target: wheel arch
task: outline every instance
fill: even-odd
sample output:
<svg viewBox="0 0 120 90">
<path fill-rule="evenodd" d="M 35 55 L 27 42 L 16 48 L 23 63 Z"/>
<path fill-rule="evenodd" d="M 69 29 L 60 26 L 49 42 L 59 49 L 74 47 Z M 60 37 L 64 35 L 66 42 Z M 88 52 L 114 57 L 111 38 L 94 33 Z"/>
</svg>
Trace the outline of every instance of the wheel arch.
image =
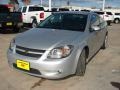
<svg viewBox="0 0 120 90">
<path fill-rule="evenodd" d="M 31 20 L 30 20 L 32 24 L 33 20 L 34 20 L 38 21 L 37 20 L 35 16 L 31 16 Z"/>
<path fill-rule="evenodd" d="M 115 18 L 114 20 L 118 19 L 119 21 L 120 19 L 120 18 Z"/>
<path fill-rule="evenodd" d="M 78 68 L 80 68 L 80 62 L 82 62 L 82 61 L 80 61 L 81 60 L 80 57 L 83 51 L 85 52 L 85 57 L 86 57 L 85 64 L 86 64 L 87 61 L 86 61 L 89 55 L 89 47 L 86 45 L 86 46 L 84 46 L 81 50 L 80 54 L 79 54 L 79 57 L 77 61 L 77 65 L 76 65 L 75 73 L 77 76 L 84 76 L 86 70 L 86 68 L 85 68 L 85 72 L 82 66 L 81 69 L 80 69 L 81 71 L 79 72 L 79 69 Z M 84 72 L 82 72 L 83 70 Z M 86 65 L 85 66 L 86 67 Z M 79 66 L 78 66 L 79 65 Z M 81 72 L 81 73 L 80 72 Z"/>
<path fill-rule="evenodd" d="M 76 57 L 74 69 L 73 68 L 74 72 L 75 73 L 76 73 L 77 65 L 78 65 L 79 57 L 80 56 L 82 51 L 85 49 L 86 56 L 88 59 L 89 55 L 89 49 L 88 45 L 84 45 L 84 46 L 78 49 Z"/>
</svg>

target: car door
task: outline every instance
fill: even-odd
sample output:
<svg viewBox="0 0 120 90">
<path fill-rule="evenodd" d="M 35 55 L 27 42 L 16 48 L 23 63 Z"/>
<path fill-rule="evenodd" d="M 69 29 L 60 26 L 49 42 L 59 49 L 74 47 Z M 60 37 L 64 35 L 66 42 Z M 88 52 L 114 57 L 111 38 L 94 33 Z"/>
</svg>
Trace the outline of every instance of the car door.
<svg viewBox="0 0 120 90">
<path fill-rule="evenodd" d="M 96 31 L 92 29 L 93 24 L 95 26 L 99 26 L 100 22 L 99 18 L 96 14 L 92 14 L 91 16 L 89 28 L 89 36 L 88 43 L 89 41 L 88 45 L 89 43 L 90 54 L 91 56 L 96 53 L 99 48 L 99 42 L 100 44 L 99 35 L 99 31 Z"/>
<path fill-rule="evenodd" d="M 101 47 L 104 41 L 107 31 L 107 22 L 103 20 L 103 19 L 99 17 L 100 21 L 100 26 L 99 24 L 100 28 L 99 33 L 98 32 L 99 42 L 99 49 Z"/>
<path fill-rule="evenodd" d="M 37 18 L 39 15 L 37 9 L 38 7 L 33 6 L 29 6 L 27 17 L 28 17 L 28 22 L 31 23 L 32 23 L 33 19 L 31 19 L 31 17 L 35 17 L 37 20 Z"/>
<path fill-rule="evenodd" d="M 26 23 L 27 23 L 27 14 L 26 10 L 27 12 L 27 7 L 23 7 L 22 10 L 23 22 Z"/>
</svg>

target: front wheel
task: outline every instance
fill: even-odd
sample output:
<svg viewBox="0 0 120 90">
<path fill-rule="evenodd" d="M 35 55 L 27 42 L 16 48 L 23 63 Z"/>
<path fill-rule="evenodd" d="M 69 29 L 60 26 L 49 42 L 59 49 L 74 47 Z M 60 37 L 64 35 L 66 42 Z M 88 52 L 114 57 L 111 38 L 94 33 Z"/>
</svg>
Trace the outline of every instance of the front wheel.
<svg viewBox="0 0 120 90">
<path fill-rule="evenodd" d="M 115 19 L 114 23 L 117 24 L 120 22 L 120 20 L 119 19 Z"/>
<path fill-rule="evenodd" d="M 76 73 L 74 73 L 78 76 L 84 76 L 86 69 L 86 53 L 84 48 L 83 51 L 82 51 L 80 56 L 78 62 L 76 70 Z"/>
<path fill-rule="evenodd" d="M 111 21 L 107 21 L 107 25 L 110 26 L 111 25 Z"/>
</svg>

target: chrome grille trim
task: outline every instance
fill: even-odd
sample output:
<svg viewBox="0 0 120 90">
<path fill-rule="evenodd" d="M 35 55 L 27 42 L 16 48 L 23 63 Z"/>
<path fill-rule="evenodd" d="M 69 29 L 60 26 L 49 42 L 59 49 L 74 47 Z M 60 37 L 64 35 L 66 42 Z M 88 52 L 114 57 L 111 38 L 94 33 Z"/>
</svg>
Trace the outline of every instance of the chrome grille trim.
<svg viewBox="0 0 120 90">
<path fill-rule="evenodd" d="M 45 50 L 32 49 L 30 48 L 23 47 L 16 45 L 16 50 L 15 51 L 17 54 L 30 57 L 39 58 L 45 53 Z"/>
</svg>

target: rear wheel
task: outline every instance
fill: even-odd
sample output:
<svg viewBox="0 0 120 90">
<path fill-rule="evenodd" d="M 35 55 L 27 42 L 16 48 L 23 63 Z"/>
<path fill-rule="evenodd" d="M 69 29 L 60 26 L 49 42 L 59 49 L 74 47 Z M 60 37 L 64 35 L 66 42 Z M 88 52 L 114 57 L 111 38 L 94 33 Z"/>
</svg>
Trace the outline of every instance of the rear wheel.
<svg viewBox="0 0 120 90">
<path fill-rule="evenodd" d="M 16 33 L 18 33 L 20 29 L 18 27 L 14 27 L 16 28 L 13 28 L 13 32 Z"/>
<path fill-rule="evenodd" d="M 34 20 L 32 22 L 32 28 L 35 28 L 37 26 L 37 22 L 38 21 Z"/>
<path fill-rule="evenodd" d="M 16 33 L 21 32 L 21 31 L 23 27 L 17 27 L 17 26 L 13 28 L 13 32 Z"/>
<path fill-rule="evenodd" d="M 78 62 L 76 70 L 76 75 L 79 76 L 84 76 L 86 69 L 86 52 L 84 48 L 83 51 L 82 51 L 80 56 Z"/>
<path fill-rule="evenodd" d="M 2 29 L 0 29 L 0 33 L 3 33 L 5 31 L 2 27 Z"/>
</svg>

